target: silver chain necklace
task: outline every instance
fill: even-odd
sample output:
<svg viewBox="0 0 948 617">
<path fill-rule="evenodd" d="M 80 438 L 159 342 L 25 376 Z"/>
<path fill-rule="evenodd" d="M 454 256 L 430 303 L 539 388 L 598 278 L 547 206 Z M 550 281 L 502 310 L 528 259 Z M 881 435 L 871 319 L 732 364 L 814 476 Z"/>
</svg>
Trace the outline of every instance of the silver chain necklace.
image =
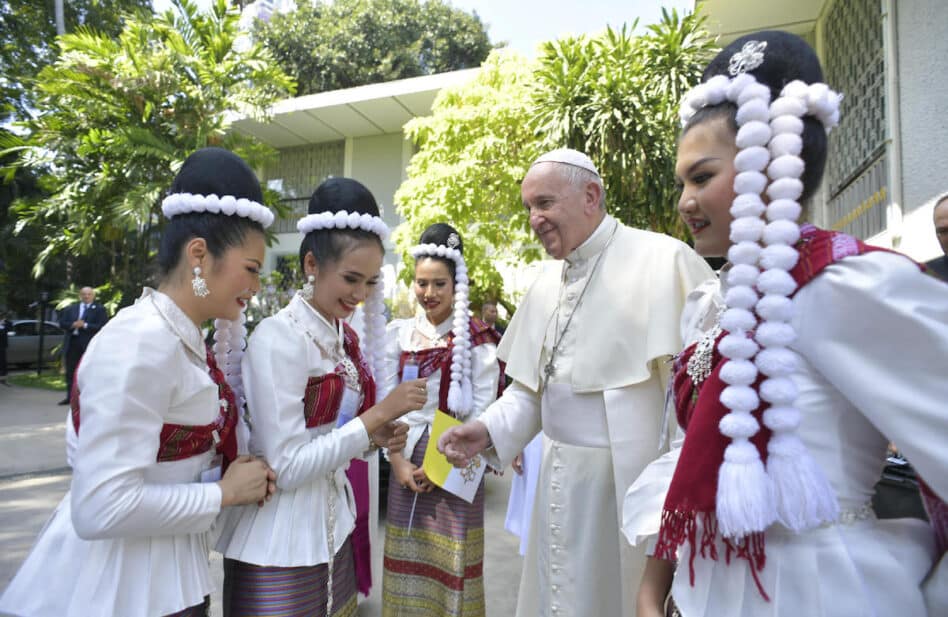
<svg viewBox="0 0 948 617">
<path fill-rule="evenodd" d="M 556 370 L 555 363 L 556 356 L 568 330 L 574 315 L 578 312 L 585 294 L 595 274 L 602 259 L 610 245 L 618 229 L 617 223 L 592 267 L 574 308 L 567 319 L 563 329 L 555 340 L 548 360 L 543 369 L 542 389 L 546 387 Z M 563 268 L 559 296 L 556 311 L 551 319 L 556 319 L 554 334 L 558 326 L 562 294 L 564 287 L 566 272 L 566 268 Z"/>
</svg>

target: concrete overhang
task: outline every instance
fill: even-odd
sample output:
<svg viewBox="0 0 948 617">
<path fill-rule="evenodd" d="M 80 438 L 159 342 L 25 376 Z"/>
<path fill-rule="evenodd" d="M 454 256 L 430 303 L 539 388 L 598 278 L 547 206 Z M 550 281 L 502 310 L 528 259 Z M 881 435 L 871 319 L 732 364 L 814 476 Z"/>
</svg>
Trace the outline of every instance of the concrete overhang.
<svg viewBox="0 0 948 617">
<path fill-rule="evenodd" d="M 743 35 L 757 31 L 774 29 L 787 31 L 802 36 L 807 36 L 813 32 L 827 0 L 698 0 L 696 10 L 708 17 L 707 26 L 710 32 L 720 37 L 719 42 L 722 46 Z"/>
<path fill-rule="evenodd" d="M 415 117 L 429 115 L 436 96 L 443 88 L 466 83 L 473 79 L 480 69 L 475 68 L 320 93 L 282 100 L 274 104 L 270 110 L 271 118 L 270 122 L 262 122 L 246 117 L 239 118 L 231 123 L 231 128 L 261 141 L 275 148 L 287 148 L 351 138 L 400 133 L 405 123 Z"/>
</svg>

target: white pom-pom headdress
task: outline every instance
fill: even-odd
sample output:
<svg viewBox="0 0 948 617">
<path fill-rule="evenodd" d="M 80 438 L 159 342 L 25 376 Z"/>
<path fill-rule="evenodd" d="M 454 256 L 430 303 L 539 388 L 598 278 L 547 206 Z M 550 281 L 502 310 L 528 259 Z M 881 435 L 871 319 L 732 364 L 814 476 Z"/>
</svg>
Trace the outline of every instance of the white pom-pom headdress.
<svg viewBox="0 0 948 617">
<path fill-rule="evenodd" d="M 454 295 L 453 345 L 451 369 L 451 377 L 448 395 L 448 406 L 456 413 L 463 418 L 471 412 L 473 405 L 472 376 L 469 304 L 469 281 L 465 262 L 460 249 L 460 239 L 457 233 L 448 234 L 445 246 L 431 243 L 418 245 L 411 248 L 410 252 L 416 261 L 422 257 L 438 257 L 452 260 L 455 264 Z"/>
<path fill-rule="evenodd" d="M 256 221 L 266 228 L 272 224 L 274 216 L 271 210 L 258 202 L 244 198 L 236 198 L 231 195 L 219 196 L 215 194 L 205 195 L 186 193 L 173 193 L 164 198 L 162 202 L 162 212 L 169 219 L 179 214 L 204 212 L 231 216 L 235 215 Z"/>
<path fill-rule="evenodd" d="M 386 323 L 384 313 L 384 285 L 379 283 L 364 302 L 365 336 L 360 345 L 376 379 L 384 374 L 384 344 Z M 380 217 L 365 213 L 342 211 L 325 211 L 304 216 L 297 224 L 299 232 L 305 235 L 313 231 L 326 230 L 360 229 L 376 234 L 383 243 L 390 235 L 390 229 Z"/>
<path fill-rule="evenodd" d="M 260 203 L 262 195 L 258 179 L 251 168 L 237 155 L 222 148 L 208 147 L 196 151 L 187 158 L 178 173 L 172 186 L 172 192 L 162 200 L 162 212 L 169 219 L 188 213 L 205 213 L 246 218 L 255 221 L 266 229 L 275 220 L 272 211 Z M 217 364 L 235 395 L 238 418 L 237 429 L 238 453 L 247 453 L 249 427 L 244 423 L 243 412 L 245 402 L 241 369 L 241 361 L 246 345 L 246 306 L 236 321 L 216 319 L 213 350 Z"/>
<path fill-rule="evenodd" d="M 788 82 L 777 99 L 771 103 L 770 89 L 748 72 L 764 64 L 767 42 L 751 40 L 729 59 L 728 76 L 718 74 L 691 90 L 683 99 L 680 115 L 683 125 L 701 108 L 727 102 L 737 105 L 736 174 L 728 259 L 734 265 L 728 274 L 727 307 L 720 320 L 726 333 L 719 346 L 725 362 L 720 375 L 727 385 L 720 398 L 729 411 L 721 421 L 718 429 L 731 440 L 718 473 L 716 513 L 720 531 L 724 537 L 741 537 L 763 531 L 776 520 L 794 530 L 808 529 L 838 519 L 838 504 L 832 488 L 796 433 L 801 414 L 795 406 L 797 391 L 791 377 L 796 365 L 796 356 L 788 347 L 794 340 L 791 297 L 797 286 L 789 272 L 799 259 L 794 246 L 801 235 L 797 221 L 801 211 L 799 200 L 803 190 L 802 116 L 816 116 L 828 131 L 838 123 L 841 96 L 822 83 L 806 84 L 800 81 Z M 766 468 L 750 438 L 760 430 L 753 413 L 762 399 L 770 405 L 763 415 L 764 424 L 771 430 Z M 757 391 L 753 386 L 759 373 L 766 377 Z M 760 196 L 766 188 L 767 205 Z"/>
</svg>

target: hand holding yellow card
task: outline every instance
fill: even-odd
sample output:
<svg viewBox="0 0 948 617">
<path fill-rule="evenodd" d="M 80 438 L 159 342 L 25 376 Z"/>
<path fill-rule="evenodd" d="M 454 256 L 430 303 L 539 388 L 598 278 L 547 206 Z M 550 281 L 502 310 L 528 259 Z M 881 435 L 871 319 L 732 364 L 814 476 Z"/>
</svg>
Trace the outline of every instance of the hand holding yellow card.
<svg viewBox="0 0 948 617">
<path fill-rule="evenodd" d="M 422 465 L 428 479 L 440 487 L 470 503 L 473 501 L 486 468 L 486 462 L 482 456 L 475 456 L 466 468 L 455 468 L 437 448 L 439 437 L 449 428 L 463 423 L 437 409 L 430 434 Z"/>
</svg>

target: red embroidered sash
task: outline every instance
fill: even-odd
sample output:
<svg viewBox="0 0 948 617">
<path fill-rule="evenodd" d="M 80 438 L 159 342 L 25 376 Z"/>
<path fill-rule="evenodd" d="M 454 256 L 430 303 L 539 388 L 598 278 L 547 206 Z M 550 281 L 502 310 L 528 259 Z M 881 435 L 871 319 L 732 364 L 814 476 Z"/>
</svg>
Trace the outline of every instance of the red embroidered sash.
<svg viewBox="0 0 948 617">
<path fill-rule="evenodd" d="M 399 381 L 401 381 L 405 363 L 411 357 L 418 365 L 418 378 L 426 378 L 438 370 L 441 370 L 439 386 L 439 409 L 451 415 L 456 416 L 453 410 L 449 410 L 448 399 L 451 377 L 451 366 L 454 336 L 453 331 L 448 333 L 448 345 L 444 347 L 434 347 L 414 352 L 406 351 L 402 352 L 399 359 L 398 374 Z M 491 326 L 479 318 L 471 317 L 469 324 L 469 329 L 471 336 L 471 348 L 487 343 L 498 344 L 501 335 Z M 499 366 L 501 381 L 503 383 L 503 365 Z"/>
<path fill-rule="evenodd" d="M 686 370 L 688 360 L 694 353 L 696 345 L 689 346 L 675 361 L 673 381 L 677 418 L 680 425 L 687 430 L 684 445 L 665 501 L 655 554 L 658 558 L 675 561 L 678 547 L 687 541 L 690 547 L 689 580 L 694 584 L 694 559 L 699 555 L 703 558 L 718 559 L 715 540 L 718 536 L 715 517 L 718 471 L 730 440 L 720 432 L 719 423 L 729 410 L 720 402 L 720 395 L 726 385 L 719 376 L 724 360 L 717 347 L 723 334 L 715 342 L 712 358 L 712 372 L 696 388 Z M 857 239 L 841 233 L 822 230 L 805 223 L 801 228 L 801 239 L 796 245 L 799 255 L 798 263 L 790 273 L 798 284 L 797 291 L 816 277 L 828 266 L 846 257 L 884 249 L 867 245 Z M 768 598 L 757 577 L 765 562 L 764 532 L 734 540 L 724 539 L 727 564 L 733 555 L 748 562 L 762 597 Z M 761 430 L 751 438 L 765 463 L 770 432 L 760 420 L 767 403 L 763 403 L 753 414 L 761 425 Z M 702 526 L 701 538 L 697 538 L 697 520 L 700 515 Z M 758 378 L 754 388 L 759 388 L 762 378 Z"/>
<path fill-rule="evenodd" d="M 205 453 L 213 448 L 217 441 L 217 453 L 223 456 L 222 472 L 237 456 L 236 426 L 238 419 L 238 412 L 234 394 L 218 366 L 211 350 L 206 348 L 206 359 L 211 380 L 218 386 L 218 400 L 227 402 L 220 405 L 218 416 L 213 423 L 205 425 L 185 425 L 166 423 L 162 425 L 156 462 L 164 462 L 181 460 Z M 78 385 L 74 380 L 73 391 L 70 398 L 72 419 L 75 430 L 78 436 L 81 418 Z"/>
<path fill-rule="evenodd" d="M 345 370 L 340 362 L 331 373 L 309 378 L 304 392 L 304 415 L 307 428 L 311 428 L 335 421 L 338 415 L 345 386 L 344 376 Z M 358 416 L 375 404 L 376 390 L 375 381 L 360 349 L 358 336 L 350 326 L 344 323 L 344 352 L 355 364 L 359 377 L 359 382 L 362 395 L 362 402 L 357 412 Z"/>
</svg>

